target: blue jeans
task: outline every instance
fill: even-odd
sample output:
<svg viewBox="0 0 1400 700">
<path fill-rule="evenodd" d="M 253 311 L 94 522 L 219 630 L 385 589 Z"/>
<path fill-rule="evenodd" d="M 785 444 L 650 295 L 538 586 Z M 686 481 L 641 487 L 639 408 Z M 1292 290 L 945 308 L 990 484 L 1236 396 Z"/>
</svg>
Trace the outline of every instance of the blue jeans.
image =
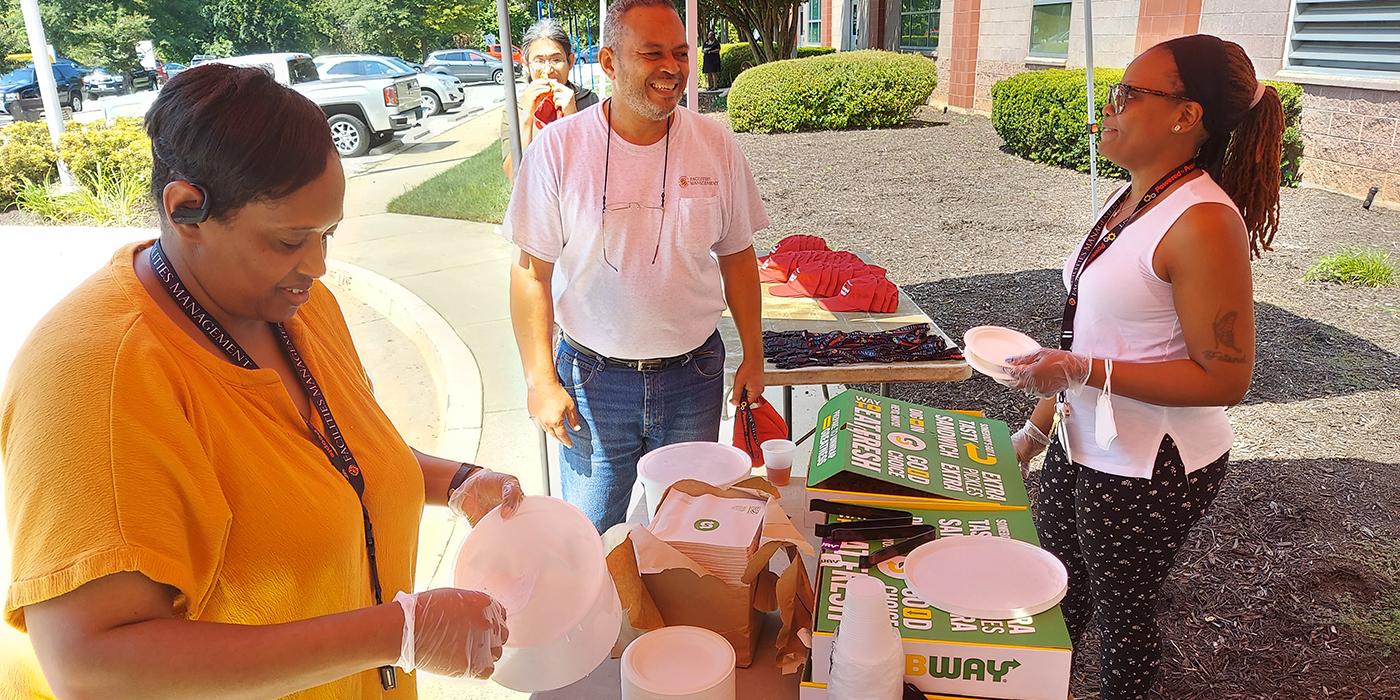
<svg viewBox="0 0 1400 700">
<path fill-rule="evenodd" d="M 666 445 L 685 441 L 718 441 L 723 400 L 725 349 L 718 331 L 703 345 L 691 353 L 687 361 L 658 371 L 642 371 L 613 365 L 581 353 L 562 339 L 556 353 L 556 372 L 563 386 L 577 405 L 582 431 L 571 433 L 573 448 L 560 446 L 563 498 L 581 509 L 600 532 L 624 521 L 637 474 L 638 460 L 646 453 Z"/>
</svg>

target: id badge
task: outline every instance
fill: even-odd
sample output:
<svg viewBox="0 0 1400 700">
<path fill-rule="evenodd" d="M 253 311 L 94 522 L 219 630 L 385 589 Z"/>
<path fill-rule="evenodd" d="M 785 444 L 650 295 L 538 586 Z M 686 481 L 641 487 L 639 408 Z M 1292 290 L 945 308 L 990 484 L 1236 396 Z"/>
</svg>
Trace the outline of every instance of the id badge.
<svg viewBox="0 0 1400 700">
<path fill-rule="evenodd" d="M 1052 431 L 1056 434 L 1060 441 L 1068 462 L 1073 464 L 1073 458 L 1070 446 L 1067 424 L 1070 409 L 1062 394 L 1056 398 L 1056 408 L 1052 423 Z"/>
</svg>

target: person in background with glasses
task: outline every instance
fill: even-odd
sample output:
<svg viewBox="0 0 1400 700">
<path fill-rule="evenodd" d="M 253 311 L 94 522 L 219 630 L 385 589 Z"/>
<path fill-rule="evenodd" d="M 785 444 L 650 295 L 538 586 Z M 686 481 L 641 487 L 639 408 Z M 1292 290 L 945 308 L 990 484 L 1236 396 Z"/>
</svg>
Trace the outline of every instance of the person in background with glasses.
<svg viewBox="0 0 1400 700">
<path fill-rule="evenodd" d="M 543 127 L 555 119 L 582 111 L 599 103 L 599 96 L 590 89 L 573 84 L 568 78 L 576 57 L 569 35 L 555 20 L 547 18 L 537 22 L 528 29 L 523 39 L 523 58 L 531 80 L 518 98 L 520 133 L 522 152 L 532 142 Z M 501 128 L 502 168 L 509 179 L 513 174 L 512 154 L 507 115 L 503 111 Z M 541 106 L 548 98 L 550 106 L 541 110 Z"/>
<path fill-rule="evenodd" d="M 317 280 L 326 272 L 327 244 L 342 218 L 346 180 L 320 108 L 259 69 L 206 64 L 181 73 L 163 87 L 145 119 L 152 146 L 151 200 L 159 216 L 160 238 L 126 245 L 41 321 L 18 354 L 0 400 L 0 444 L 13 566 L 4 612 L 6 623 L 26 631 L 56 698 L 415 698 L 415 668 L 452 676 L 489 676 L 507 638 L 505 611 L 485 593 L 446 588 L 412 593 L 420 524 L 425 504 L 447 507 L 475 522 L 498 504 L 509 518 L 524 496 L 515 477 L 417 452 L 407 444 L 379 406 L 336 297 Z"/>
<path fill-rule="evenodd" d="M 502 228 L 521 251 L 510 275 L 512 320 L 529 390 L 528 411 L 539 426 L 561 442 L 563 494 L 603 530 L 624 520 L 640 456 L 677 441 L 718 441 L 725 377 L 725 351 L 716 327 L 727 304 L 739 329 L 743 354 L 731 401 L 745 394 L 757 403 L 764 389 L 759 286 L 752 235 L 770 224 L 745 157 L 724 125 L 687 109 L 677 108 L 695 61 L 681 21 L 669 0 L 619 0 L 609 6 L 599 59 L 616 92 L 601 107 L 564 118 L 543 131 L 523 158 Z M 556 322 L 563 335 L 556 343 Z"/>
<path fill-rule="evenodd" d="M 1048 444 L 1035 515 L 1041 544 L 1064 562 L 1071 578 L 1062 609 L 1075 643 L 1095 620 L 1101 629 L 1101 696 L 1106 700 L 1147 698 L 1159 661 L 1158 596 L 1178 550 L 1214 499 L 1226 474 L 1233 433 L 1224 407 L 1241 402 L 1251 382 L 1256 350 L 1250 260 L 1269 248 L 1278 226 L 1283 107 L 1275 90 L 1258 80 L 1252 63 L 1240 45 L 1197 34 L 1162 43 L 1133 60 L 1103 109 L 1101 154 L 1128 171 L 1132 180 L 1110 198 L 1095 226 L 1065 261 L 1064 280 L 1069 293 L 1063 310 L 1060 346 L 1011 359 L 1010 384 L 1042 399 L 1013 442 L 1023 467 Z"/>
</svg>

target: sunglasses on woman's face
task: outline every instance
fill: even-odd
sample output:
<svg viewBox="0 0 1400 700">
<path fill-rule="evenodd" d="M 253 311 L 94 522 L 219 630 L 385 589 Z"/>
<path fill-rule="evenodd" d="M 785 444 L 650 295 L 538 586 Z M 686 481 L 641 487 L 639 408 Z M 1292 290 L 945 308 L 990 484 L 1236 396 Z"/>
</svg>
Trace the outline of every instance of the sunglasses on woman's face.
<svg viewBox="0 0 1400 700">
<path fill-rule="evenodd" d="M 1167 92 L 1133 86 L 1125 83 L 1116 83 L 1109 88 L 1108 103 L 1112 108 L 1115 114 L 1121 113 L 1126 107 L 1132 94 L 1138 93 L 1157 96 L 1180 101 L 1190 101 L 1188 97 Z"/>
</svg>

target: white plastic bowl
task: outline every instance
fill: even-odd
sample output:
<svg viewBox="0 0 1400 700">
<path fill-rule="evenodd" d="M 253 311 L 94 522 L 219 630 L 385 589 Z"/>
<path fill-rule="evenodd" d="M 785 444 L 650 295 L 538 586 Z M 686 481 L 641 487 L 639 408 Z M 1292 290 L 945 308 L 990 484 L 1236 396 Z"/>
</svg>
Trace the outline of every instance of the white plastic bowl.
<svg viewBox="0 0 1400 700">
<path fill-rule="evenodd" d="M 638 476 L 644 488 L 649 521 L 654 516 L 666 489 L 677 482 L 686 479 L 698 480 L 722 488 L 728 487 L 750 476 L 752 469 L 752 460 L 749 454 L 731 445 L 715 442 L 684 442 L 665 446 L 648 453 L 638 461 Z"/>
<path fill-rule="evenodd" d="M 622 700 L 734 700 L 736 696 L 735 673 L 736 654 L 731 644 L 721 635 L 703 628 L 684 626 L 662 628 L 646 633 L 630 644 L 623 653 L 621 661 Z"/>
<path fill-rule="evenodd" d="M 606 658 L 619 635 L 622 613 L 616 590 L 607 571 L 603 543 L 590 521 L 575 507 L 559 499 L 540 496 L 527 497 L 513 518 L 503 519 L 498 509 L 490 513 L 474 528 L 459 551 L 455 571 L 456 587 L 489 593 L 506 608 L 509 637 L 492 678 L 502 685 L 521 692 L 541 692 L 566 686 L 586 676 Z"/>
</svg>

